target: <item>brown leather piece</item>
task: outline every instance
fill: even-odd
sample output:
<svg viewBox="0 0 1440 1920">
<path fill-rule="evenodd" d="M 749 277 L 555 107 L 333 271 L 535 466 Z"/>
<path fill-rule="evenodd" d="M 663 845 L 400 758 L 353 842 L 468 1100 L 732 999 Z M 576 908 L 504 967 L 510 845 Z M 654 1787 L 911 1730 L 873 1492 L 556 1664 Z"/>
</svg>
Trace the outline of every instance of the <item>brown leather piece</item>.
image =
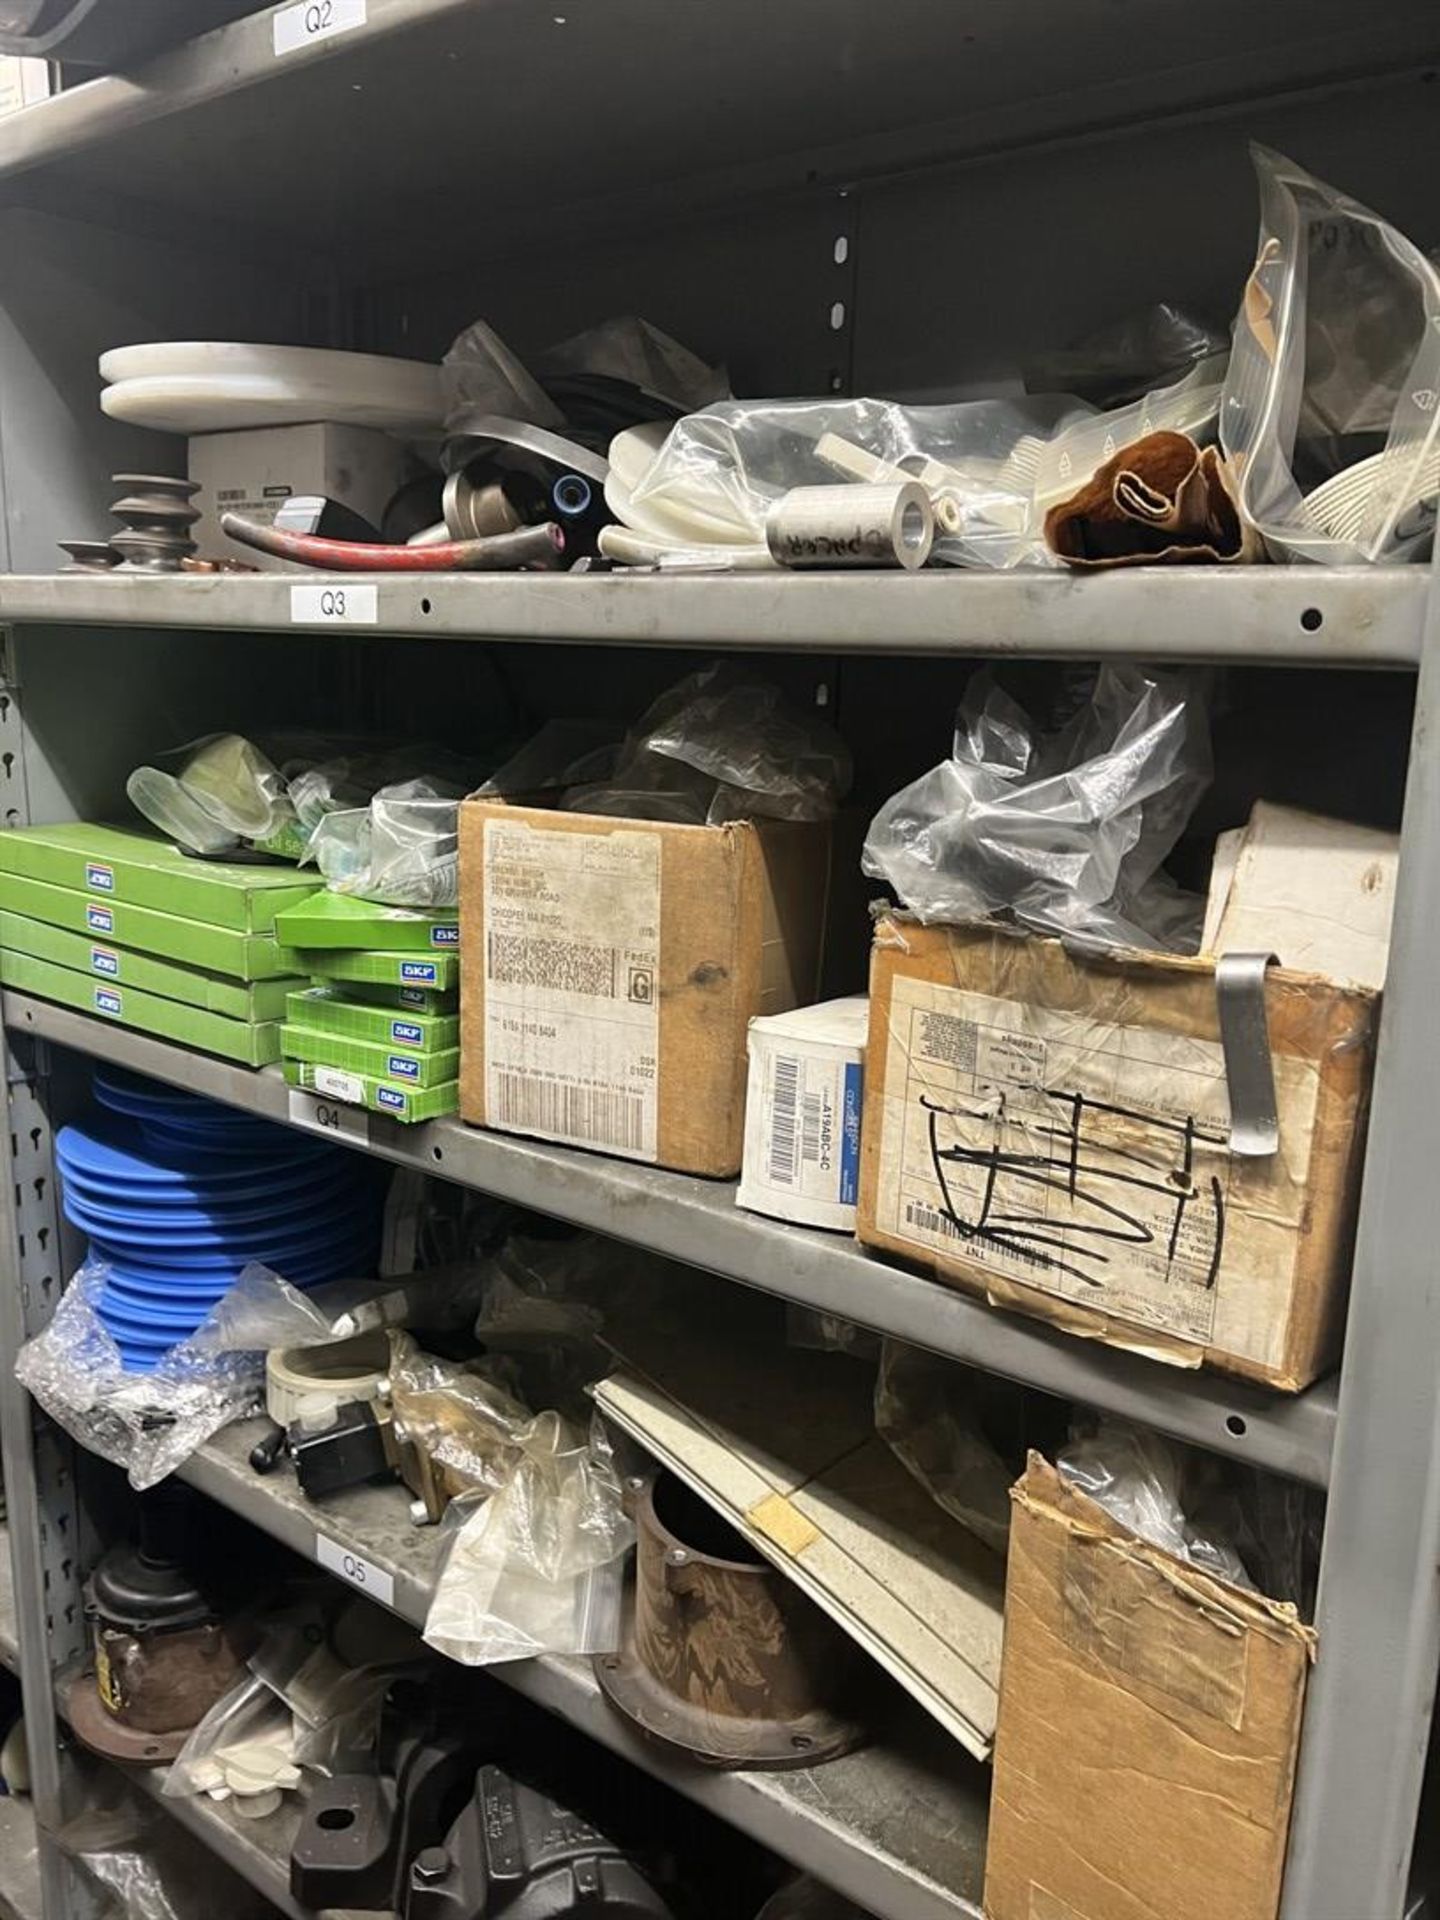
<svg viewBox="0 0 1440 1920">
<path fill-rule="evenodd" d="M 1142 564 L 1223 563 L 1257 558 L 1259 542 L 1242 523 L 1222 457 L 1214 447 L 1201 448 L 1187 435 L 1169 430 L 1153 432 L 1119 450 L 1069 499 L 1048 510 L 1043 528 L 1048 547 L 1070 566 L 1080 569 Z"/>
</svg>

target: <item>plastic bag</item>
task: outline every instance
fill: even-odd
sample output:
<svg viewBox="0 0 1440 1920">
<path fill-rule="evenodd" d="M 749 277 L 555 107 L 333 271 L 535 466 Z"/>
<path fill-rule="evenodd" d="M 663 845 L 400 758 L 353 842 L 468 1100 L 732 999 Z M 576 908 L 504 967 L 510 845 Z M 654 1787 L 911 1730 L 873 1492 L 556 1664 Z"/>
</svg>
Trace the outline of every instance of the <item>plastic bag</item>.
<svg viewBox="0 0 1440 1920">
<path fill-rule="evenodd" d="M 1252 153 L 1260 184 L 1261 218 L 1257 258 L 1238 314 L 1222 412 L 1221 441 L 1238 475 L 1241 510 L 1262 534 L 1274 558 L 1340 564 L 1404 559 L 1418 555 L 1434 533 L 1440 463 L 1440 272 L 1409 240 L 1357 202 L 1318 181 L 1283 156 L 1256 145 Z"/>
<path fill-rule="evenodd" d="M 909 1472 L 944 1510 L 1000 1555 L 1006 1552 L 1011 1518 L 1010 1488 L 1022 1470 L 1029 1447 L 1050 1451 L 1063 1436 L 1065 1415 L 1056 1402 L 1037 1402 L 1005 1382 L 901 1343 L 885 1340 L 875 1393 L 875 1429 Z"/>
<path fill-rule="evenodd" d="M 85 1908 L 90 1920 L 195 1920 L 202 1915 L 222 1912 L 227 1920 L 274 1920 L 271 1905 L 220 1862 L 211 1848 L 185 1831 L 166 1813 L 138 1802 L 132 1789 L 107 1771 L 100 1792 L 117 1798 L 118 1804 L 90 1809 L 62 1827 L 53 1835 L 58 1846 L 111 1897 Z"/>
<path fill-rule="evenodd" d="M 986 671 L 971 682 L 959 715 L 951 757 L 884 804 L 870 825 L 862 856 L 863 871 L 886 882 L 922 921 L 954 924 L 1005 912 L 1039 930 L 1108 945 L 1194 952 L 1198 948 L 1204 904 L 1157 878 L 1157 869 L 1180 835 L 1210 774 L 1208 731 L 1198 678 L 1106 663 L 1099 670 L 1088 700 L 1065 726 L 1044 734 Z"/>
<path fill-rule="evenodd" d="M 466 1665 L 485 1665 L 546 1654 L 593 1654 L 615 1650 L 619 1643 L 624 1554 L 634 1541 L 634 1527 L 623 1508 L 620 1479 L 598 1421 L 587 1444 L 580 1431 L 553 1412 L 539 1414 L 519 1438 L 521 1458 L 499 1492 L 452 1501 L 444 1522 L 451 1535 L 424 1629 L 425 1642 Z"/>
<path fill-rule="evenodd" d="M 397 1441 L 414 1445 L 443 1473 L 452 1490 L 481 1488 L 493 1492 L 504 1486 L 523 1451 L 534 1417 L 482 1361 L 457 1363 L 425 1353 L 409 1335 L 392 1331 L 390 1376 L 393 1431 Z"/>
<path fill-rule="evenodd" d="M 545 351 L 534 361 L 539 376 L 580 373 L 625 380 L 683 412 L 695 411 L 729 396 L 729 384 L 725 369 L 708 367 L 699 357 L 651 323 L 635 316 L 613 317 Z"/>
<path fill-rule="evenodd" d="M 797 709 L 770 683 L 744 678 L 727 666 L 717 665 L 688 676 L 662 694 L 644 714 L 626 742 L 613 773 L 596 784 L 568 789 L 563 803 L 568 810 L 716 824 L 754 817 L 806 820 L 829 818 L 849 786 L 853 769 L 849 750 L 836 731 L 818 716 Z"/>
<path fill-rule="evenodd" d="M 441 363 L 440 376 L 447 429 L 464 414 L 474 411 L 497 415 L 552 429 L 563 423 L 564 415 L 487 321 L 478 320 L 464 330 L 452 344 Z"/>
<path fill-rule="evenodd" d="M 20 1349 L 14 1373 L 50 1416 L 87 1449 L 126 1469 L 132 1486 L 142 1492 L 174 1470 L 221 1427 L 259 1412 L 264 1404 L 264 1356 L 268 1348 L 315 1344 L 333 1338 L 332 1317 L 375 1286 L 339 1282 L 303 1294 L 260 1265 L 248 1265 L 193 1335 L 164 1354 L 152 1373 L 139 1374 L 125 1370 L 118 1348 L 95 1311 L 110 1274 L 107 1264 L 91 1257 L 74 1276 L 47 1328 Z"/>
<path fill-rule="evenodd" d="M 1228 334 L 1170 302 L 1159 302 L 1127 315 L 1087 335 L 1068 348 L 1035 356 L 1024 368 L 1026 389 L 1039 394 L 1066 392 L 1103 408 L 1123 405 L 1168 382 L 1179 379 L 1199 362 L 1228 352 Z"/>
<path fill-rule="evenodd" d="M 1158 1434 L 1116 1421 L 1102 1420 L 1094 1434 L 1072 1440 L 1059 1455 L 1058 1466 L 1064 1477 L 1135 1534 L 1197 1568 L 1249 1591 L 1255 1586 L 1231 1541 L 1199 1529 L 1186 1510 L 1184 1487 L 1188 1454 Z"/>
<path fill-rule="evenodd" d="M 294 820 L 280 771 L 253 741 L 237 734 L 216 734 L 197 741 L 168 756 L 172 766 L 137 767 L 127 779 L 126 794 L 139 812 L 170 840 L 197 853 L 212 856 L 240 850 L 245 845 L 274 837 Z"/>
<path fill-rule="evenodd" d="M 317 824 L 308 847 L 330 890 L 383 903 L 414 908 L 442 908 L 459 903 L 458 807 L 469 788 L 424 776 L 377 790 L 367 808 L 329 813 Z"/>
</svg>

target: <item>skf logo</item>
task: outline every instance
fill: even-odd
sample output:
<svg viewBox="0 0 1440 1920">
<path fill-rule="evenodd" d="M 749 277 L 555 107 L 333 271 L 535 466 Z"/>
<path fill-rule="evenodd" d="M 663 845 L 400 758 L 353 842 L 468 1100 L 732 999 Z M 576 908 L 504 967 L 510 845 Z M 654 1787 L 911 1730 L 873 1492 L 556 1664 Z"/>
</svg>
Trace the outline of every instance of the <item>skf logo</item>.
<svg viewBox="0 0 1440 1920">
<path fill-rule="evenodd" d="M 93 904 L 86 907 L 86 921 L 90 930 L 100 933 L 109 934 L 113 932 L 113 912 L 107 907 Z"/>
<path fill-rule="evenodd" d="M 437 969 L 434 963 L 403 961 L 401 965 L 401 980 L 434 984 L 437 978 Z"/>
<path fill-rule="evenodd" d="M 122 1012 L 122 1002 L 120 994 L 114 990 L 97 987 L 94 992 L 94 1003 L 97 1011 L 112 1016 L 120 1016 Z"/>
<path fill-rule="evenodd" d="M 404 1112 L 407 1104 L 407 1096 L 401 1091 L 381 1086 L 375 1091 L 378 1104 L 393 1111 Z"/>
<path fill-rule="evenodd" d="M 86 864 L 86 885 L 94 890 L 113 893 L 115 886 L 113 870 L 106 865 Z"/>
</svg>

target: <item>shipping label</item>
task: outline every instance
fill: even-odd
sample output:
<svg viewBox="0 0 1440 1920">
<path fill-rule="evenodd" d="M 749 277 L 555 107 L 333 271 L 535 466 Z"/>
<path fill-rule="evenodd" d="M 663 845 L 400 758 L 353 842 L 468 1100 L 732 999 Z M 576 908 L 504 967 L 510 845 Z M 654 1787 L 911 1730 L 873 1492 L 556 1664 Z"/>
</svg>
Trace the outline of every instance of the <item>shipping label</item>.
<svg viewBox="0 0 1440 1920">
<path fill-rule="evenodd" d="M 767 1058 L 762 1098 L 764 1163 L 749 1177 L 777 1192 L 835 1205 L 854 1206 L 857 1192 L 863 1070 L 857 1061 L 847 1061 L 840 1055 L 778 1050 Z"/>
<path fill-rule="evenodd" d="M 489 1124 L 649 1161 L 657 1158 L 659 1018 L 658 997 L 661 878 L 661 836 L 639 829 L 600 834 L 554 831 L 492 818 L 484 826 L 483 936 L 486 1114 Z"/>
<path fill-rule="evenodd" d="M 903 977 L 893 982 L 876 1217 L 885 1233 L 973 1270 L 1026 1285 L 1087 1308 L 1274 1365 L 1279 1359 L 1303 1217 L 1319 1081 L 1317 1063 L 1283 1054 L 1274 1058 L 1281 1127 L 1281 1151 L 1271 1158 L 1239 1159 L 1229 1152 L 1229 1109 L 1222 1051 L 1217 1043 L 1143 1026 L 1124 1026 Z"/>
</svg>

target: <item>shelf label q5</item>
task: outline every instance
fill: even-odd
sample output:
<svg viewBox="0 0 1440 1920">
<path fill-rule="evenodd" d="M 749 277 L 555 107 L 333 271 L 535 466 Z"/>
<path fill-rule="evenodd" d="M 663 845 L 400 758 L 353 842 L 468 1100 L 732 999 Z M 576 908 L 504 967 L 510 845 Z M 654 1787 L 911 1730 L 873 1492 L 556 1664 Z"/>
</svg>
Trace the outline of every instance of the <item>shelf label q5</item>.
<svg viewBox="0 0 1440 1920">
<path fill-rule="evenodd" d="M 375 583 L 296 584 L 290 590 L 290 615 L 292 624 L 376 624 L 378 617 L 378 588 Z"/>
<path fill-rule="evenodd" d="M 318 1533 L 315 1544 L 316 1561 L 382 1605 L 394 1606 L 394 1581 L 391 1575 L 353 1551 Z"/>
<path fill-rule="evenodd" d="M 322 39 L 365 25 L 367 17 L 367 0 L 301 0 L 300 4 L 293 5 L 273 17 L 273 44 L 276 57 L 282 57 Z"/>
</svg>

